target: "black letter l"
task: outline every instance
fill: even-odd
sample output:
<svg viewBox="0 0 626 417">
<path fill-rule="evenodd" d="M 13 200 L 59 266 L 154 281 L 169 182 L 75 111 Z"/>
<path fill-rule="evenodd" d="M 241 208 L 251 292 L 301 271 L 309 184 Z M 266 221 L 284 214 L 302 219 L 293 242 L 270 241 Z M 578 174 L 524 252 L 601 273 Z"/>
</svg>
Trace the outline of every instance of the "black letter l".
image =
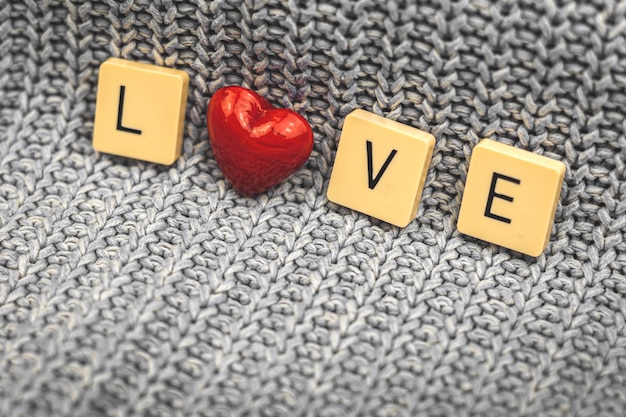
<svg viewBox="0 0 626 417">
<path fill-rule="evenodd" d="M 122 119 L 124 104 L 125 86 L 121 84 L 120 90 L 118 110 L 117 123 L 117 130 L 118 130 L 134 134 L 141 135 L 142 131 L 137 129 L 129 128 L 122 125 Z"/>
</svg>

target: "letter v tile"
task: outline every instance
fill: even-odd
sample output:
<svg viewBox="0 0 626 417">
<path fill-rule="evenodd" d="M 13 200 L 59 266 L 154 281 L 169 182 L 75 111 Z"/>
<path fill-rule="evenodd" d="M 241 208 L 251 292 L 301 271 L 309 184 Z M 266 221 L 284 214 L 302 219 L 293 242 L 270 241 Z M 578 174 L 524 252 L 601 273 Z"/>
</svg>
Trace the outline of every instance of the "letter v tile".
<svg viewBox="0 0 626 417">
<path fill-rule="evenodd" d="M 346 117 L 340 139 L 327 194 L 329 200 L 400 227 L 406 226 L 415 218 L 426 175 L 434 147 L 435 138 L 428 133 L 360 109 L 352 112 Z"/>
</svg>

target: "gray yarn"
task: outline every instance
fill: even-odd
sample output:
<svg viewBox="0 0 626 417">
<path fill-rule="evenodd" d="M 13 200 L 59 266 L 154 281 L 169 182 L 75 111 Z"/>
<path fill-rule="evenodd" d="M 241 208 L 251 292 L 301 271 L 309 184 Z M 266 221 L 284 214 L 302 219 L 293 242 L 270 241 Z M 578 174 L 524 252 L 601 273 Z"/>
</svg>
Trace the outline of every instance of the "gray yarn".
<svg viewBox="0 0 626 417">
<path fill-rule="evenodd" d="M 414 4 L 401 1 L 225 1 L 159 0 L 98 1 L 0 0 L 0 416 L 623 416 L 626 412 L 626 54 L 626 1 L 554 2 L 463 0 Z M 459 234 L 456 223 L 473 145 L 485 137 L 564 161 L 568 169 L 548 249 L 535 259 Z M 358 107 L 433 133 L 438 140 L 416 220 L 402 230 L 328 202 L 325 195 L 344 116 Z M 182 156 L 171 168 L 93 152 L 91 144 L 99 63 L 112 56 L 183 69 L 191 76 Z M 252 88 L 278 106 L 294 108 L 307 118 L 315 132 L 315 149 L 305 166 L 285 182 L 255 199 L 240 198 L 224 180 L 208 147 L 205 114 L 209 98 L 220 86 L 232 84 Z"/>
</svg>

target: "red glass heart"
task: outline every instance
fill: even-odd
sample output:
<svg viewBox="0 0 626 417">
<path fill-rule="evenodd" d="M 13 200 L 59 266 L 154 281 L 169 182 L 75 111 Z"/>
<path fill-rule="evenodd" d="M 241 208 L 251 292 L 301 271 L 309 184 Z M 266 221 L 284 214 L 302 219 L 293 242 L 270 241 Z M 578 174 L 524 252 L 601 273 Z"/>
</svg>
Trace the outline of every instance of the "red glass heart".
<svg viewBox="0 0 626 417">
<path fill-rule="evenodd" d="M 292 110 L 274 107 L 265 99 L 251 90 L 236 85 L 220 88 L 211 98 L 207 112 L 207 120 L 209 140 L 217 163 L 225 177 L 239 193 L 245 196 L 253 196 L 261 193 L 281 182 L 298 169 L 309 158 L 313 145 L 313 135 L 311 127 L 304 118 Z"/>
</svg>

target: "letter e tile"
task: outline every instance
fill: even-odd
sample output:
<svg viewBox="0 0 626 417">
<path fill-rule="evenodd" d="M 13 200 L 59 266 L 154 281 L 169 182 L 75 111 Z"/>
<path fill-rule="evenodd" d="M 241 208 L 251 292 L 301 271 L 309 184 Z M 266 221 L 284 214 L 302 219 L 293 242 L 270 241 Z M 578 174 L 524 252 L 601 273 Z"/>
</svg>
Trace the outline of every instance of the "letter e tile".
<svg viewBox="0 0 626 417">
<path fill-rule="evenodd" d="M 562 162 L 490 140 L 483 140 L 473 149 L 457 226 L 460 232 L 531 256 L 539 256 L 547 246 L 566 169 Z"/>
<path fill-rule="evenodd" d="M 189 80 L 188 74 L 184 71 L 114 58 L 110 58 L 100 66 L 93 137 L 93 146 L 97 151 L 171 166 L 181 154 L 183 130 Z"/>
<path fill-rule="evenodd" d="M 431 134 L 366 111 L 358 108 L 346 117 L 340 139 L 327 194 L 328 200 L 400 227 L 405 227 L 415 218 L 426 175 L 434 147 L 435 139 Z"/>
</svg>

